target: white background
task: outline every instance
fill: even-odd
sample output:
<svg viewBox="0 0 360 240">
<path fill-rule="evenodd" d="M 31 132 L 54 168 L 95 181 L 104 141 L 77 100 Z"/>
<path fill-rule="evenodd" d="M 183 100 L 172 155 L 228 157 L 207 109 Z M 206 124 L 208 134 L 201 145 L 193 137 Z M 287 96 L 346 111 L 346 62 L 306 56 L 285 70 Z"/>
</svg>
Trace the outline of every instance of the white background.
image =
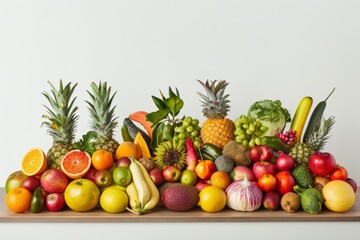
<svg viewBox="0 0 360 240">
<path fill-rule="evenodd" d="M 32 147 L 39 147 L 46 151 L 53 144 L 44 127 L 41 127 L 46 101 L 41 92 L 50 90 L 47 80 L 58 84 L 60 77 L 65 82 L 79 83 L 76 92 L 79 117 L 76 139 L 89 130 L 89 118 L 85 102 L 88 98 L 87 91 L 91 82 L 107 81 L 117 93 L 114 101 L 119 122 L 130 113 L 139 110 L 154 111 L 155 107 L 151 100 L 151 95 L 159 96 L 159 90 L 167 92 L 168 87 L 178 88 L 185 102 L 182 114 L 196 117 L 203 121 L 199 99 L 196 91 L 203 91 L 196 79 L 225 79 L 230 83 L 226 92 L 230 94 L 231 106 L 229 118 L 234 119 L 246 111 L 254 101 L 265 99 L 280 99 L 293 115 L 302 96 L 310 95 L 314 101 L 313 109 L 335 86 L 337 91 L 329 98 L 325 116 L 335 115 L 336 121 L 330 141 L 325 148 L 336 157 L 337 162 L 347 168 L 350 176 L 360 183 L 360 165 L 358 154 L 359 118 L 360 40 L 360 1 L 237 1 L 193 0 L 173 1 L 169 0 L 137 1 L 18 1 L 0 1 L 0 72 L 1 88 L 0 99 L 1 107 L 0 124 L 1 128 L 0 147 L 0 185 L 4 186 L 6 178 L 10 173 L 19 169 L 23 155 Z M 294 237 L 314 236 L 309 233 L 314 231 L 322 237 L 333 238 L 358 234 L 355 223 L 337 224 L 324 223 L 312 224 L 307 223 L 295 224 L 278 223 L 258 224 L 194 224 L 156 224 L 98 225 L 74 224 L 18 225 L 0 224 L 3 233 L 14 231 L 20 226 L 33 234 L 35 229 L 47 232 L 59 232 L 58 228 L 71 229 L 80 234 L 85 230 L 101 238 L 101 231 L 112 232 L 117 228 L 123 228 L 122 236 L 132 237 L 132 232 L 144 228 L 143 233 L 151 232 L 158 239 L 184 239 L 184 235 L 172 233 L 181 229 L 195 237 L 218 238 L 225 236 L 253 237 L 253 232 L 264 238 L 270 234 L 292 236 L 292 230 L 308 229 L 304 236 Z M 121 142 L 120 123 L 115 136 Z"/>
</svg>

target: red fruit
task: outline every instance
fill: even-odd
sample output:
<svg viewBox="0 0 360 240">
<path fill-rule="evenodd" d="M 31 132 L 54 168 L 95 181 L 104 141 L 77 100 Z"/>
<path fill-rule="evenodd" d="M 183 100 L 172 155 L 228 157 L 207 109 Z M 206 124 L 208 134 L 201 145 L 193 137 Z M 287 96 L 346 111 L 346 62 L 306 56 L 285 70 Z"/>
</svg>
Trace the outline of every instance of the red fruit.
<svg viewBox="0 0 360 240">
<path fill-rule="evenodd" d="M 295 185 L 295 180 L 289 171 L 280 171 L 282 172 L 278 172 L 275 176 L 277 181 L 277 191 L 282 195 L 283 195 L 288 192 L 292 192 Z"/>
<path fill-rule="evenodd" d="M 241 181 L 243 180 L 245 175 L 246 175 L 248 180 L 250 181 L 254 181 L 255 179 L 254 173 L 253 172 L 250 168 L 243 166 L 237 166 L 233 168 L 229 175 L 232 182 L 233 181 Z"/>
<path fill-rule="evenodd" d="M 350 184 L 356 194 L 356 192 L 358 187 L 356 181 L 350 178 L 349 178 L 345 181 Z"/>
<path fill-rule="evenodd" d="M 281 152 L 277 158 L 275 164 L 277 170 L 282 171 L 290 171 L 295 165 L 295 161 L 290 155 L 286 154 L 285 154 Z"/>
<path fill-rule="evenodd" d="M 310 169 L 313 174 L 320 176 L 325 176 L 329 175 L 336 165 L 336 161 L 332 154 L 331 154 L 327 152 L 314 152 L 309 158 L 308 164 Z"/>
<path fill-rule="evenodd" d="M 46 196 L 45 203 L 46 208 L 50 211 L 57 212 L 55 211 L 59 211 L 63 209 L 65 205 L 65 200 L 63 194 L 57 193 L 51 193 Z"/>
<path fill-rule="evenodd" d="M 40 181 L 38 177 L 32 176 L 27 177 L 23 182 L 22 181 L 21 187 L 23 187 L 27 189 L 31 192 L 33 193 L 35 190 L 36 189 L 40 186 Z"/>
<path fill-rule="evenodd" d="M 329 176 L 330 180 L 341 180 L 346 181 L 348 177 L 348 173 L 346 169 L 343 167 L 337 166 L 339 167 L 335 167 L 331 172 Z"/>
<path fill-rule="evenodd" d="M 156 186 L 160 186 L 164 181 L 163 172 L 160 168 L 157 167 L 153 169 L 149 172 L 149 175 Z"/>
<path fill-rule="evenodd" d="M 172 165 L 168 165 L 168 166 L 164 168 L 162 174 L 163 172 L 163 176 L 165 180 L 165 181 L 170 182 L 178 182 L 180 180 L 181 174 L 182 173 L 181 169 L 177 167 Z"/>
<path fill-rule="evenodd" d="M 257 162 L 253 164 L 252 170 L 254 174 L 256 179 L 258 179 L 264 174 L 268 174 L 275 175 L 275 165 L 269 162 L 261 161 L 262 162 Z"/>
<path fill-rule="evenodd" d="M 279 193 L 275 191 L 271 191 L 266 193 L 263 198 L 263 205 L 265 209 L 270 210 L 276 210 L 278 209 L 280 205 L 281 197 L 280 193 Z"/>
<path fill-rule="evenodd" d="M 49 193 L 63 193 L 69 182 L 68 178 L 60 169 L 52 168 L 54 169 L 49 169 L 44 172 L 41 177 L 40 180 L 42 188 L 46 190 Z"/>
<path fill-rule="evenodd" d="M 259 146 L 255 146 L 251 148 L 250 147 L 249 153 L 250 159 L 255 162 L 264 161 L 268 161 L 272 158 L 273 154 L 272 150 L 269 146 L 263 145 Z"/>
<path fill-rule="evenodd" d="M 265 192 L 269 192 L 275 190 L 277 184 L 277 180 L 274 175 L 268 174 L 263 174 L 258 180 L 258 184 L 261 190 Z"/>
<path fill-rule="evenodd" d="M 214 162 L 210 160 L 202 160 L 196 165 L 195 170 L 196 175 L 201 179 L 206 180 L 210 179 L 211 175 L 216 171 L 216 167 Z"/>
</svg>

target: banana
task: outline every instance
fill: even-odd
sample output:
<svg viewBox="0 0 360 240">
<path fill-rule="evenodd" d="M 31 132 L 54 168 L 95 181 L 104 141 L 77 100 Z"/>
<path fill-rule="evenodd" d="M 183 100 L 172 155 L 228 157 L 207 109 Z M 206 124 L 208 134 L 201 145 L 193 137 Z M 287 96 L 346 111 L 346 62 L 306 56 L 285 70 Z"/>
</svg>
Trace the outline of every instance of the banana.
<svg viewBox="0 0 360 240">
<path fill-rule="evenodd" d="M 131 209 L 139 213 L 140 215 L 141 210 L 141 206 L 139 198 L 138 192 L 135 185 L 133 181 L 126 187 L 126 192 L 129 198 L 129 202 Z"/>
<path fill-rule="evenodd" d="M 136 163 L 138 164 L 142 171 L 144 177 L 149 187 L 151 193 L 151 197 L 150 199 L 145 205 L 142 209 L 143 212 L 149 211 L 155 207 L 158 203 L 160 199 L 160 195 L 158 189 L 149 175 L 145 167 L 141 163 L 137 161 Z"/>
<path fill-rule="evenodd" d="M 146 203 L 150 200 L 151 196 L 151 192 L 148 184 L 141 169 L 139 164 L 137 164 L 137 160 L 134 157 L 130 156 L 131 163 L 129 167 L 130 170 L 132 174 L 133 181 L 136 187 L 139 197 L 139 198 L 141 209 L 143 209 Z"/>
</svg>

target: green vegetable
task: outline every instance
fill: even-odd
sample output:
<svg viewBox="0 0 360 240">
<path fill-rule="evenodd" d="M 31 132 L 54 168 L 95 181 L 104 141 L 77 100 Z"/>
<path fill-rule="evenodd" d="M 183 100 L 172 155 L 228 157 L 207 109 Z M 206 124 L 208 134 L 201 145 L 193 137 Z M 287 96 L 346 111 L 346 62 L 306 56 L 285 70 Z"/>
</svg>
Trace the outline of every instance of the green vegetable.
<svg viewBox="0 0 360 240">
<path fill-rule="evenodd" d="M 332 94 L 335 90 L 335 88 L 334 88 L 325 100 L 321 101 L 316 107 L 313 111 L 308 123 L 307 127 L 304 133 L 303 140 L 304 138 L 304 143 L 306 143 L 310 134 L 317 128 L 319 128 L 326 106 L 326 102 L 327 100 Z"/>
<path fill-rule="evenodd" d="M 291 149 L 291 147 L 285 143 L 281 141 L 282 140 L 275 136 L 265 136 L 261 138 L 261 144 L 264 145 L 268 146 L 273 149 L 277 151 L 279 150 L 286 154 L 290 153 Z"/>
<path fill-rule="evenodd" d="M 126 125 L 123 125 L 121 128 L 121 133 L 123 140 L 124 141 L 128 141 L 133 142 L 134 140 L 130 135 L 128 129 Z"/>
<path fill-rule="evenodd" d="M 222 151 L 216 146 L 210 143 L 205 143 L 200 147 L 200 151 L 201 157 L 202 159 L 206 159 L 210 160 L 215 161 L 215 160 L 218 156 L 222 155 Z"/>
<path fill-rule="evenodd" d="M 291 122 L 291 118 L 290 114 L 287 109 L 282 107 L 280 100 L 262 100 L 256 102 L 252 104 L 248 111 L 248 117 L 252 119 L 255 123 L 256 120 L 260 121 L 262 125 L 268 128 L 261 136 L 273 136 L 281 132 L 284 128 L 287 122 Z"/>
<path fill-rule="evenodd" d="M 300 196 L 301 200 L 301 205 L 303 210 L 308 213 L 314 214 L 318 214 L 322 210 L 322 206 L 324 202 L 323 197 L 321 193 L 318 189 L 314 188 L 301 188 L 301 187 L 297 185 L 295 186 L 294 187 L 294 191 Z"/>
<path fill-rule="evenodd" d="M 39 188 L 37 188 L 34 192 L 32 197 L 30 210 L 31 210 L 32 213 L 39 213 L 43 209 L 45 201 L 45 196 L 43 194 L 42 190 Z"/>
<path fill-rule="evenodd" d="M 312 187 L 313 185 L 313 180 L 311 172 L 307 165 L 303 164 L 298 164 L 293 170 L 292 168 L 291 174 L 294 178 L 297 185 L 304 188 Z"/>
</svg>

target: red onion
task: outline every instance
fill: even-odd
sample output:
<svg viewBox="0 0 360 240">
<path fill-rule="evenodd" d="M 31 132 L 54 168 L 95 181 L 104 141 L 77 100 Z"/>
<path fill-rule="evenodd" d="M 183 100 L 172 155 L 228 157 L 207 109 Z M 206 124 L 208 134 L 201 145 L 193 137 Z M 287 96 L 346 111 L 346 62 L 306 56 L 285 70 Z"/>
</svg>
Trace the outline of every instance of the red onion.
<svg viewBox="0 0 360 240">
<path fill-rule="evenodd" d="M 227 188 L 225 192 L 227 196 L 227 206 L 232 209 L 236 211 L 254 211 L 260 207 L 262 203 L 263 194 L 260 188 L 256 185 L 248 180 L 246 175 L 242 181 L 235 181 L 230 184 Z"/>
</svg>

